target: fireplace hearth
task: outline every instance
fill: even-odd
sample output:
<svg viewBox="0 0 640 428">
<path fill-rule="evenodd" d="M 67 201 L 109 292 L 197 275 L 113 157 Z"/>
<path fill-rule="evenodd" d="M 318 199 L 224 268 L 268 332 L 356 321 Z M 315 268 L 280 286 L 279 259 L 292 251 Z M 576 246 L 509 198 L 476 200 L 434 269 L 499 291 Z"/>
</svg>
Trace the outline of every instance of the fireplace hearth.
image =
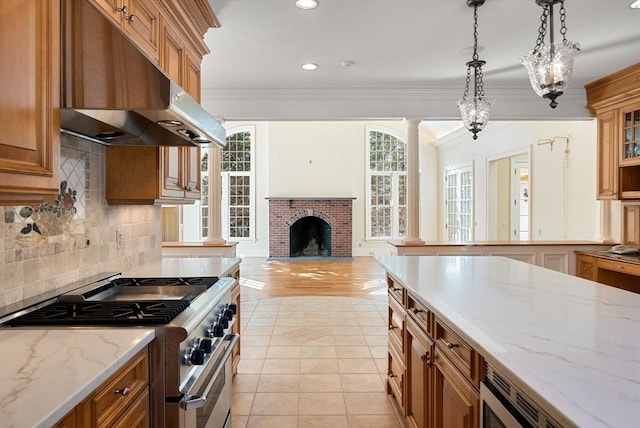
<svg viewBox="0 0 640 428">
<path fill-rule="evenodd" d="M 353 198 L 296 198 L 282 197 L 280 198 L 269 198 L 269 219 L 270 223 L 269 240 L 269 258 L 302 258 L 306 257 L 321 258 L 352 258 L 352 218 Z"/>
</svg>

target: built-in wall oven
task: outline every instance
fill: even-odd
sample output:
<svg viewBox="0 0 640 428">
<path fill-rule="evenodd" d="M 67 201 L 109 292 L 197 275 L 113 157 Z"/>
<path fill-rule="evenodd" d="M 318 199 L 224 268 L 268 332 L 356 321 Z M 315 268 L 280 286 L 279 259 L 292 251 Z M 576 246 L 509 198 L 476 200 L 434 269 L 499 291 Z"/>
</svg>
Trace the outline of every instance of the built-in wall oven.
<svg viewBox="0 0 640 428">
<path fill-rule="evenodd" d="M 526 395 L 521 389 L 489 363 L 485 361 L 485 378 L 480 387 L 480 398 L 481 428 L 561 428 L 562 426 L 537 404 Z"/>
</svg>

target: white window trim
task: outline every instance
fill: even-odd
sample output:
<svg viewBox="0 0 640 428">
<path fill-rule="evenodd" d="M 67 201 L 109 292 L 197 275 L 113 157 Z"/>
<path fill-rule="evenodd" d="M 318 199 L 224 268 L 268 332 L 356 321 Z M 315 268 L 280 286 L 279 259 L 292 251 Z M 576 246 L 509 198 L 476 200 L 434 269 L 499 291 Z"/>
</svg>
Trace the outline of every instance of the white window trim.
<svg viewBox="0 0 640 428">
<path fill-rule="evenodd" d="M 448 207 L 449 198 L 448 191 L 448 176 L 455 173 L 459 177 L 461 173 L 470 172 L 471 174 L 471 224 L 469 241 L 473 241 L 475 234 L 475 172 L 473 163 L 459 166 L 455 166 L 451 165 L 444 168 L 443 183 L 443 215 L 443 233 L 444 241 L 449 242 Z M 458 179 L 457 196 L 457 201 L 460 202 L 459 193 L 460 187 Z"/>
<path fill-rule="evenodd" d="M 249 173 L 225 172 L 220 168 L 222 193 L 221 191 L 221 222 L 222 234 L 225 240 L 229 240 L 245 242 L 256 242 L 255 219 L 256 207 L 255 200 L 256 196 L 255 165 L 255 142 L 256 138 L 254 125 L 246 125 L 227 130 L 227 136 L 243 132 L 249 132 L 251 145 L 251 169 Z M 250 180 L 250 224 L 249 237 L 233 238 L 229 238 L 229 219 L 228 214 L 229 210 L 228 197 L 228 180 L 231 175 L 239 176 L 240 175 L 248 175 Z"/>
<path fill-rule="evenodd" d="M 402 172 L 394 171 L 377 171 L 372 173 L 370 166 L 370 156 L 371 148 L 369 136 L 371 132 L 379 132 L 391 135 L 406 145 L 407 139 L 394 130 L 388 129 L 383 127 L 366 125 L 365 130 L 365 144 L 366 150 L 365 157 L 366 167 L 365 165 L 366 175 L 365 192 L 366 196 L 365 209 L 365 241 L 385 241 L 399 238 L 399 222 L 397 221 L 399 204 L 398 203 L 399 196 L 397 192 L 394 192 L 392 206 L 392 218 L 396 219 L 392 224 L 392 237 L 372 237 L 371 232 L 371 177 L 377 175 L 392 175 L 392 185 L 394 189 L 398 188 L 399 175 L 407 175 L 406 171 Z"/>
</svg>

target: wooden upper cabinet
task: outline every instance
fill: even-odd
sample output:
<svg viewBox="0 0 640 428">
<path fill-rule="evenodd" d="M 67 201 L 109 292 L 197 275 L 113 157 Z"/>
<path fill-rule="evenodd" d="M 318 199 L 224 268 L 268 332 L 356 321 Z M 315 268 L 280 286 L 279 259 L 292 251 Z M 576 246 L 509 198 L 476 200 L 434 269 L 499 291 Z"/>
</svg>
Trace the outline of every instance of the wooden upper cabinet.
<svg viewBox="0 0 640 428">
<path fill-rule="evenodd" d="M 187 49 L 185 57 L 185 73 L 183 81 L 183 89 L 199 103 L 201 100 L 201 66 L 202 58 L 191 49 Z"/>
<path fill-rule="evenodd" d="M 640 199 L 640 62 L 585 86 L 588 106 L 597 117 L 598 129 L 598 199 Z"/>
<path fill-rule="evenodd" d="M 184 69 L 185 65 L 185 44 L 183 39 L 168 18 L 163 18 L 162 23 L 162 51 L 160 57 L 160 67 L 168 76 L 179 84 L 181 84 L 185 75 Z"/>
<path fill-rule="evenodd" d="M 618 160 L 616 138 L 618 131 L 618 110 L 610 110 L 598 115 L 597 120 L 597 127 L 598 177 L 598 188 L 597 199 L 618 199 Z"/>
<path fill-rule="evenodd" d="M 0 68 L 1 72 L 0 109 L 0 204 L 32 203 L 41 201 L 44 196 L 57 194 L 59 190 L 59 174 L 60 126 L 59 111 L 60 77 L 60 0 L 3 0 L 0 14 L 2 23 L 0 27 Z"/>
<path fill-rule="evenodd" d="M 635 203 L 625 202 L 622 207 L 623 211 L 622 228 L 622 243 L 626 245 L 632 245 L 630 246 L 640 247 L 640 203 L 634 202 Z"/>
<path fill-rule="evenodd" d="M 160 11 L 157 0 L 91 0 L 105 16 L 106 16 L 130 38 L 134 41 L 143 52 L 157 63 L 159 58 L 160 44 Z"/>
</svg>

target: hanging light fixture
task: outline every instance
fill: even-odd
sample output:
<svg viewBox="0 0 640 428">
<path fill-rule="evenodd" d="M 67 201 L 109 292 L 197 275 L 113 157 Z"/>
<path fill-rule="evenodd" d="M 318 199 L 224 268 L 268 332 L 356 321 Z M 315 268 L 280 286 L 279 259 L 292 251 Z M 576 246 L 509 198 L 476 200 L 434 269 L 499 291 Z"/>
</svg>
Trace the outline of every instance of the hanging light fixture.
<svg viewBox="0 0 640 428">
<path fill-rule="evenodd" d="M 495 99 L 485 97 L 482 67 L 487 63 L 478 57 L 478 21 L 477 8 L 483 5 L 486 0 L 467 0 L 467 5 L 474 8 L 474 40 L 472 60 L 466 63 L 467 67 L 466 83 L 463 98 L 457 102 L 465 126 L 469 131 L 473 133 L 473 140 L 478 139 L 477 134 L 484 128 L 488 121 L 490 109 Z M 473 68 L 473 98 L 468 97 L 471 81 L 471 71 Z"/>
<path fill-rule="evenodd" d="M 580 48 L 578 42 L 571 42 L 566 39 L 566 11 L 564 5 L 565 0 L 535 0 L 537 4 L 543 8 L 536 46 L 530 53 L 521 57 L 520 61 L 528 72 L 531 84 L 534 90 L 539 96 L 549 99 L 551 108 L 556 108 L 558 104 L 556 98 L 560 96 L 567 87 L 572 75 L 574 57 Z M 554 6 L 560 2 L 560 20 L 561 26 L 560 30 L 563 40 L 558 43 L 554 43 Z M 547 32 L 549 26 L 549 46 L 545 45 L 544 39 Z"/>
</svg>

